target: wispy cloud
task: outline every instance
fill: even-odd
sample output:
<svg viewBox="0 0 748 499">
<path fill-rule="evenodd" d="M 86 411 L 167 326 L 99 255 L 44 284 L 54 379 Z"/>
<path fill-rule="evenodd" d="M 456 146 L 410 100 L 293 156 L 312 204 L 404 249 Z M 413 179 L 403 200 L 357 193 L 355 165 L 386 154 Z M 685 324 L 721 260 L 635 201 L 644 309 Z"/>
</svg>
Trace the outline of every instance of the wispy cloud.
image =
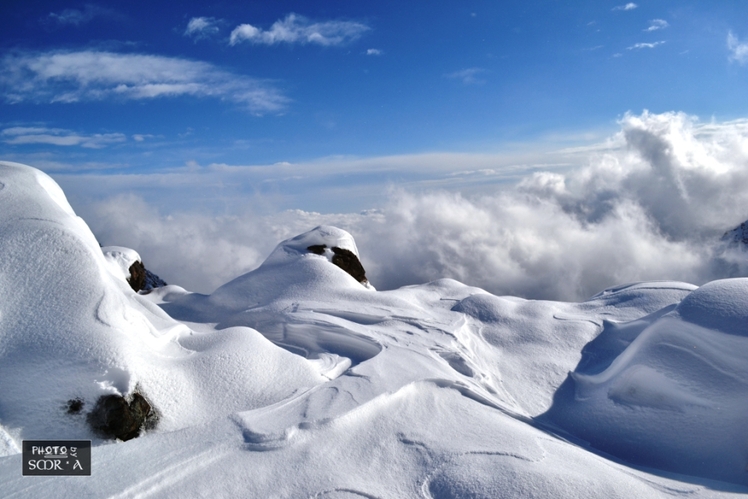
<svg viewBox="0 0 748 499">
<path fill-rule="evenodd" d="M 228 72 L 208 63 L 172 57 L 138 54 L 125 54 L 87 50 L 74 52 L 16 53 L 7 55 L 0 60 L 0 87 L 7 103 L 30 102 L 64 103 L 109 99 L 138 100 L 178 96 L 211 97 L 238 103 L 256 114 L 282 111 L 289 101 L 280 91 L 265 81 Z"/>
<path fill-rule="evenodd" d="M 485 80 L 478 78 L 478 75 L 485 73 L 486 70 L 482 68 L 468 68 L 462 70 L 451 73 L 444 75 L 447 78 L 452 79 L 456 79 L 461 81 L 467 85 L 476 84 L 480 84 L 485 83 Z"/>
<path fill-rule="evenodd" d="M 741 43 L 735 35 L 730 31 L 727 38 L 727 46 L 730 53 L 729 60 L 736 61 L 741 64 L 745 64 L 748 60 L 748 43 Z"/>
<path fill-rule="evenodd" d="M 184 35 L 197 40 L 208 38 L 219 33 L 221 20 L 210 17 L 193 17 L 189 22 L 185 30 Z"/>
<path fill-rule="evenodd" d="M 93 135 L 81 135 L 69 130 L 55 128 L 35 127 L 12 127 L 4 129 L 0 134 L 0 140 L 7 144 L 16 145 L 43 144 L 59 146 L 78 146 L 86 148 L 98 149 L 103 148 L 109 145 L 126 141 L 126 136 L 121 133 L 95 134 Z"/>
<path fill-rule="evenodd" d="M 119 17 L 115 11 L 92 4 L 86 4 L 82 10 L 76 9 L 66 9 L 58 13 L 51 12 L 46 17 L 42 19 L 42 23 L 48 26 L 73 26 L 77 27 L 87 23 L 97 17 Z"/>
<path fill-rule="evenodd" d="M 650 32 L 655 31 L 669 27 L 669 23 L 666 21 L 662 19 L 656 19 L 648 21 L 650 22 L 650 26 L 643 31 Z"/>
<path fill-rule="evenodd" d="M 149 134 L 135 134 L 131 137 L 137 142 L 142 142 L 146 140 L 146 139 L 150 139 L 155 137 L 155 135 Z"/>
<path fill-rule="evenodd" d="M 665 41 L 656 41 L 658 42 L 646 43 L 637 43 L 631 46 L 627 47 L 627 50 L 637 50 L 646 48 L 651 49 L 666 43 Z"/>
<path fill-rule="evenodd" d="M 627 11 L 635 9 L 639 6 L 633 2 L 629 2 L 628 4 L 622 5 L 617 6 L 612 9 L 614 11 Z"/>
<path fill-rule="evenodd" d="M 371 48 L 366 51 L 366 55 L 370 55 L 377 56 L 381 55 L 384 53 L 379 49 Z"/>
<path fill-rule="evenodd" d="M 313 22 L 302 16 L 291 13 L 285 19 L 276 21 L 268 31 L 249 24 L 241 24 L 231 32 L 229 44 L 234 45 L 246 41 L 256 44 L 272 45 L 282 43 L 316 44 L 326 46 L 341 45 L 357 39 L 370 28 L 364 24 L 350 21 L 335 21 Z"/>
</svg>

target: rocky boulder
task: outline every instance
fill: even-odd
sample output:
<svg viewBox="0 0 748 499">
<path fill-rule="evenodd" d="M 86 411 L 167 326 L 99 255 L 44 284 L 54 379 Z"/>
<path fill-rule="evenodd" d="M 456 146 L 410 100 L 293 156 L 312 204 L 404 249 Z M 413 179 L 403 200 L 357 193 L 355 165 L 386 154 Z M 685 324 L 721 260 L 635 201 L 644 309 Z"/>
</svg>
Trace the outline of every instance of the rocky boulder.
<svg viewBox="0 0 748 499">
<path fill-rule="evenodd" d="M 308 251 L 317 255 L 328 256 L 331 262 L 346 272 L 359 282 L 363 284 L 368 283 L 363 266 L 355 253 L 347 249 L 338 247 L 337 246 L 330 248 L 332 255 L 327 255 L 327 245 L 322 244 L 320 245 L 312 245 L 307 248 Z"/>
<path fill-rule="evenodd" d="M 154 424 L 156 416 L 151 406 L 140 393 L 134 392 L 129 402 L 123 397 L 119 395 L 109 395 L 101 396 L 88 416 L 88 422 L 94 431 L 105 437 L 114 438 L 125 441 L 138 437 L 143 429 Z"/>
</svg>

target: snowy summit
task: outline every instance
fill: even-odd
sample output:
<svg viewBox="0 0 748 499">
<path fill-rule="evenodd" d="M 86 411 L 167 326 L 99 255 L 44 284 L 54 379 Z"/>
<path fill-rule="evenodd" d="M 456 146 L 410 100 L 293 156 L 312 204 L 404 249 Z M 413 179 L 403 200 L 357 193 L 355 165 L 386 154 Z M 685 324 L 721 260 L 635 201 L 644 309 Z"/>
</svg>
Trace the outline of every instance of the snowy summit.
<svg viewBox="0 0 748 499">
<path fill-rule="evenodd" d="M 205 295 L 153 280 L 148 291 L 133 290 L 131 268 L 141 259 L 134 249 L 100 246 L 84 221 L 76 216 L 60 187 L 43 172 L 21 164 L 2 162 L 0 168 L 0 479 L 3 497 L 144 497 L 485 498 L 508 497 L 598 498 L 725 497 L 748 493 L 748 439 L 745 434 L 748 405 L 748 279 L 716 280 L 700 287 L 680 282 L 642 282 L 609 288 L 578 304 L 499 296 L 447 279 L 381 292 L 368 282 L 351 233 L 325 225 L 280 243 L 262 265 Z M 21 476 L 21 441 L 38 439 L 91 439 L 93 444 L 91 477 Z"/>
</svg>

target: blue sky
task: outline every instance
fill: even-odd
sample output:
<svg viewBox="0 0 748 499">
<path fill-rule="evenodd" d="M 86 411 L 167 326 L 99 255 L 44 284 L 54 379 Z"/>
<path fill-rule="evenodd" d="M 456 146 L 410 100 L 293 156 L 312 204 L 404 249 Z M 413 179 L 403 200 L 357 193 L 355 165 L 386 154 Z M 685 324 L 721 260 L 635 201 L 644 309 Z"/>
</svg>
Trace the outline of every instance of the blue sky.
<svg viewBox="0 0 748 499">
<path fill-rule="evenodd" d="M 66 187 L 83 178 L 155 199 L 141 179 L 147 175 L 151 186 L 174 183 L 186 171 L 213 172 L 248 167 L 254 171 L 228 185 L 225 177 L 215 181 L 211 210 L 225 197 L 245 193 L 270 195 L 276 207 L 330 211 L 365 208 L 377 203 L 373 190 L 401 184 L 450 185 L 450 170 L 501 169 L 497 184 L 513 178 L 510 167 L 568 165 L 565 159 L 539 157 L 539 153 L 599 142 L 618 129 L 617 121 L 626 113 L 681 111 L 705 121 L 738 119 L 747 116 L 748 4 L 740 1 L 585 1 L 353 2 L 173 2 L 135 1 L 107 2 L 9 1 L 0 5 L 0 158 L 34 165 L 51 173 Z M 309 191 L 323 187 L 346 192 L 349 185 L 356 185 L 342 204 L 313 198 Z M 322 172 L 306 181 L 305 172 Z M 184 195 L 174 190 L 173 203 Z"/>
</svg>

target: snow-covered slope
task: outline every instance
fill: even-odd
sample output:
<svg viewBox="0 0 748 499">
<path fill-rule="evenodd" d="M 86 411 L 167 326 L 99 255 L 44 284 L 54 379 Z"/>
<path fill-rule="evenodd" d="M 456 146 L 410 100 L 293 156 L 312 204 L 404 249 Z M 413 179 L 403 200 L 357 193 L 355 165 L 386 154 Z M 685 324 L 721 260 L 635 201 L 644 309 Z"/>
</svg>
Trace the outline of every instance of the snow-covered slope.
<svg viewBox="0 0 748 499">
<path fill-rule="evenodd" d="M 745 420 L 747 280 L 734 279 L 698 287 L 678 282 L 641 283 L 611 288 L 582 303 L 547 302 L 496 296 L 448 279 L 379 293 L 331 263 L 327 249 L 338 247 L 359 254 L 351 235 L 333 227 L 321 227 L 281 243 L 263 265 L 205 296 L 171 285 L 141 296 L 130 289 L 110 254 L 106 259 L 84 222 L 76 218 L 56 184 L 44 174 L 21 165 L 0 162 L 0 426 L 0 480 L 4 496 L 229 497 L 421 497 L 441 499 L 471 497 L 719 497 L 748 492 L 748 439 L 740 437 L 740 422 Z M 93 438 L 92 477 L 21 477 L 20 440 L 32 438 Z M 159 415 L 157 425 L 125 443 L 93 434 L 85 418 L 98 396 L 110 393 L 126 395 L 141 392 Z M 81 413 L 68 414 L 67 400 L 84 400 Z"/>
</svg>

